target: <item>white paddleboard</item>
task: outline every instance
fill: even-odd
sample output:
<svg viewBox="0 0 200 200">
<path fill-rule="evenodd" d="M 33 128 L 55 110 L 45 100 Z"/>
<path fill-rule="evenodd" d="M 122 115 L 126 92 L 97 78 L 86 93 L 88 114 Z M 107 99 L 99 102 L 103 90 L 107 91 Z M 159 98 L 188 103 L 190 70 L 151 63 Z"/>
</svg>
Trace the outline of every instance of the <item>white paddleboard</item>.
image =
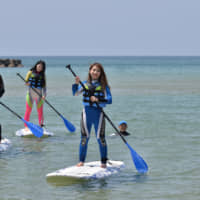
<svg viewBox="0 0 200 200">
<path fill-rule="evenodd" d="M 107 168 L 102 168 L 100 167 L 101 163 L 100 161 L 96 161 L 85 163 L 84 162 L 84 166 L 79 167 L 75 166 L 73 166 L 58 170 L 54 172 L 50 173 L 45 176 L 48 178 L 55 178 L 62 177 L 80 179 L 98 179 L 105 178 L 111 175 L 118 173 L 120 170 L 121 169 L 125 167 L 124 163 L 121 161 L 115 161 L 109 160 L 107 163 Z"/>
<path fill-rule="evenodd" d="M 16 136 L 27 137 L 35 137 L 33 133 L 32 133 L 30 129 L 28 129 L 28 131 L 24 128 L 16 131 Z M 43 130 L 43 136 L 41 137 L 47 137 L 55 135 L 51 132 L 50 132 L 47 130 L 43 128 L 44 132 Z"/>
<path fill-rule="evenodd" d="M 0 153 L 2 151 L 6 151 L 11 145 L 11 141 L 8 139 L 5 138 L 1 140 L 0 147 Z"/>
<path fill-rule="evenodd" d="M 118 136 L 114 133 L 113 133 L 110 135 L 108 136 L 113 137 Z"/>
</svg>

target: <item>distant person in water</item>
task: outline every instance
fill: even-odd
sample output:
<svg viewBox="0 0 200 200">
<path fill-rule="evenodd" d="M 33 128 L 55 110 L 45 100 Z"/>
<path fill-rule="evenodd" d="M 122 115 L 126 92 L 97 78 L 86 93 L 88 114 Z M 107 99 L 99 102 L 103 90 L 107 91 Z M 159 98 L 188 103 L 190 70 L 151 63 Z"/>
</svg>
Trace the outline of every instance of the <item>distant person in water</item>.
<svg viewBox="0 0 200 200">
<path fill-rule="evenodd" d="M 3 96 L 4 92 L 5 92 L 3 79 L 1 75 L 0 76 L 0 98 Z M 0 125 L 0 144 L 1 142 L 2 138 L 1 127 L 1 123 Z"/>
<path fill-rule="evenodd" d="M 119 131 L 122 136 L 127 136 L 131 134 L 126 131 L 128 127 L 128 125 L 126 121 L 120 121 L 118 125 Z M 115 133 L 111 134 L 111 136 L 115 136 L 119 134 L 118 133 Z"/>
<path fill-rule="evenodd" d="M 127 136 L 131 134 L 126 131 L 128 127 L 128 125 L 126 121 L 120 121 L 118 125 L 119 129 L 119 131 L 123 136 Z"/>
<path fill-rule="evenodd" d="M 28 121 L 30 120 L 30 117 L 34 101 L 36 102 L 37 108 L 39 125 L 42 127 L 44 126 L 43 124 L 44 120 L 43 113 L 43 108 L 44 100 L 46 96 L 46 81 L 45 72 L 46 66 L 45 62 L 40 60 L 40 61 L 37 62 L 34 67 L 29 70 L 25 78 L 26 84 L 29 88 L 26 98 L 26 109 L 24 117 L 25 120 Z M 26 129 L 27 131 L 28 129 L 28 128 L 26 124 L 24 124 Z M 35 90 L 41 95 L 39 95 L 33 90 Z"/>
</svg>

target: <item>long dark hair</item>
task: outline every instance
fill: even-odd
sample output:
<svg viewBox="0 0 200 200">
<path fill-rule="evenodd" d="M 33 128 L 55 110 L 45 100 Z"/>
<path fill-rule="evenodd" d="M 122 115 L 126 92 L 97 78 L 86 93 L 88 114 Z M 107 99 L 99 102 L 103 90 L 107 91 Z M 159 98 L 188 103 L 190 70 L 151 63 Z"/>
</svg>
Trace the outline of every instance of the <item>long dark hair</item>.
<svg viewBox="0 0 200 200">
<path fill-rule="evenodd" d="M 46 67 L 46 63 L 44 61 L 40 60 L 38 61 L 37 61 L 35 65 L 34 64 L 34 68 L 33 66 L 30 70 L 34 72 L 37 72 L 36 68 L 38 64 L 42 64 L 43 68 L 43 70 L 39 73 L 43 75 L 44 78 Z"/>
<path fill-rule="evenodd" d="M 100 70 L 100 76 L 98 81 L 100 82 L 103 90 L 105 90 L 105 89 L 107 85 L 110 89 L 110 85 L 109 87 L 107 79 L 103 66 L 101 64 L 96 62 L 96 63 L 91 64 L 89 70 L 88 75 L 88 79 L 86 80 L 90 83 L 92 82 L 92 78 L 90 74 L 90 70 L 95 66 L 99 68 Z"/>
</svg>

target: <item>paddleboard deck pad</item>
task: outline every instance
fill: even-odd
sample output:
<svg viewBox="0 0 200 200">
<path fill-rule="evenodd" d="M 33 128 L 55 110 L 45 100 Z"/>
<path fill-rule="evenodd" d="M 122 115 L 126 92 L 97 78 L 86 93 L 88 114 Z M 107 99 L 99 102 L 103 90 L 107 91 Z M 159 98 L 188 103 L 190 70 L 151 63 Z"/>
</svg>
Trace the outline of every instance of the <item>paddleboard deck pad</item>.
<svg viewBox="0 0 200 200">
<path fill-rule="evenodd" d="M 121 161 L 114 161 L 110 160 L 107 162 L 107 166 L 106 168 L 102 168 L 100 167 L 101 163 L 100 161 L 96 161 L 85 163 L 84 162 L 84 166 L 79 167 L 75 166 L 73 166 L 58 170 L 54 172 L 50 173 L 46 175 L 47 179 L 54 178 L 61 178 L 65 177 L 65 178 L 84 179 L 98 179 L 105 178 L 111 175 L 118 173 L 121 169 L 125 167 L 124 163 Z"/>
<path fill-rule="evenodd" d="M 32 133 L 30 129 L 26 130 L 25 129 L 26 128 L 21 129 L 16 131 L 16 136 L 27 137 L 35 137 L 33 133 Z M 55 135 L 51 132 L 50 132 L 47 130 L 43 128 L 43 136 L 41 137 L 47 137 Z"/>
<path fill-rule="evenodd" d="M 0 153 L 2 151 L 6 151 L 11 145 L 11 141 L 8 139 L 5 138 L 1 140 L 0 147 Z"/>
</svg>

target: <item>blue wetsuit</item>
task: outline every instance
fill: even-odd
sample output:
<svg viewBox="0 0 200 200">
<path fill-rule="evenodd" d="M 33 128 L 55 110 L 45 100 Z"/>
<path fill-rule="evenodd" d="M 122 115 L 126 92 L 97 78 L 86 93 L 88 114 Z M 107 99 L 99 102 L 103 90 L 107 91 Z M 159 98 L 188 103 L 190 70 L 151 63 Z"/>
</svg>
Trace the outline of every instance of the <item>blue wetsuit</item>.
<svg viewBox="0 0 200 200">
<path fill-rule="evenodd" d="M 83 104 L 84 106 L 82 114 L 81 123 L 81 139 L 79 151 L 79 158 L 80 162 L 84 162 L 86 158 L 88 142 L 89 141 L 91 129 L 92 125 L 94 125 L 96 137 L 99 145 L 101 160 L 102 163 L 105 164 L 107 160 L 107 146 L 105 138 L 105 119 L 103 113 L 102 113 L 100 108 L 98 108 L 96 104 L 89 101 L 90 97 L 90 96 L 94 96 L 98 98 L 99 100 L 99 106 L 102 108 L 106 106 L 106 104 L 111 104 L 112 102 L 112 98 L 110 90 L 108 86 L 105 87 L 107 88 L 103 91 L 99 82 L 95 81 L 94 80 L 91 84 L 85 81 L 83 82 L 86 88 L 86 92 L 85 89 L 84 91 L 81 85 L 75 84 L 72 85 L 72 89 L 73 95 L 79 95 L 77 94 L 83 93 Z"/>
</svg>

